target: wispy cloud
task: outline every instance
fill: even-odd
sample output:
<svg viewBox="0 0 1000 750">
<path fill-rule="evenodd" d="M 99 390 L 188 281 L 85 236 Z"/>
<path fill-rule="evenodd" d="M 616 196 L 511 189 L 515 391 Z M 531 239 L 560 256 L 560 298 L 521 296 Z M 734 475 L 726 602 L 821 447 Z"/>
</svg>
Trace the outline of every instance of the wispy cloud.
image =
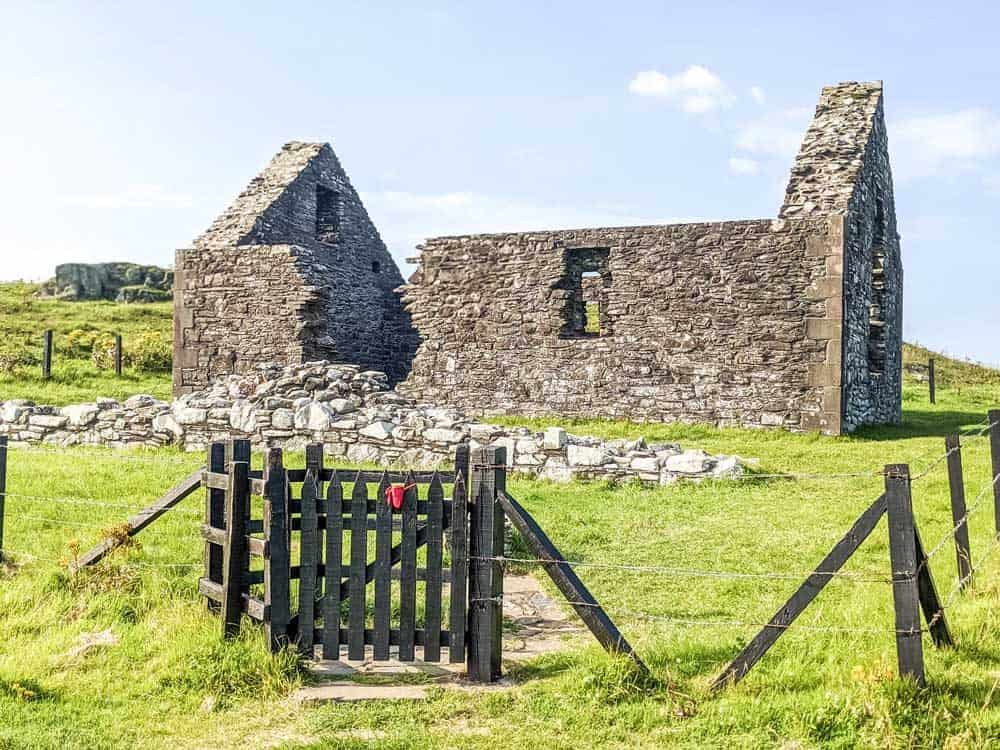
<svg viewBox="0 0 1000 750">
<path fill-rule="evenodd" d="M 60 205 L 100 209 L 147 208 L 163 207 L 172 208 L 185 208 L 193 205 L 193 198 L 190 194 L 171 191 L 158 184 L 132 184 L 117 192 L 65 194 L 57 197 L 57 201 Z"/>
<path fill-rule="evenodd" d="M 889 123 L 889 139 L 894 158 L 894 171 L 903 179 L 928 177 L 982 169 L 1000 155 L 1000 117 L 990 111 L 979 108 L 968 108 L 952 112 L 911 115 Z"/>
<path fill-rule="evenodd" d="M 790 164 L 796 155 L 813 111 L 808 108 L 791 108 L 777 111 L 751 121 L 745 122 L 738 127 L 734 144 L 737 150 L 760 157 L 778 159 Z"/>
<path fill-rule="evenodd" d="M 742 157 L 733 157 L 728 160 L 728 164 L 730 172 L 736 175 L 755 175 L 759 173 L 760 167 L 759 162 L 754 159 Z"/>
<path fill-rule="evenodd" d="M 752 99 L 759 105 L 763 105 L 766 99 L 765 94 L 763 90 L 760 86 L 752 86 L 749 91 Z"/>
<path fill-rule="evenodd" d="M 628 90 L 633 94 L 661 99 L 679 108 L 686 113 L 698 115 L 712 112 L 732 106 L 736 98 L 720 77 L 703 66 L 692 65 L 680 73 L 669 75 L 653 70 L 642 71 L 636 74 L 628 85 Z"/>
</svg>

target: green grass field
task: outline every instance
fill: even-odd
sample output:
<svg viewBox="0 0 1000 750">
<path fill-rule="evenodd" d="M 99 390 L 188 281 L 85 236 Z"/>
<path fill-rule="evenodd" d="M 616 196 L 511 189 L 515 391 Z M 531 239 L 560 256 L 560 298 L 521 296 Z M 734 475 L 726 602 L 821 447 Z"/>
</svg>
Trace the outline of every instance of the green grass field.
<svg viewBox="0 0 1000 750">
<path fill-rule="evenodd" d="M 835 579 L 740 685 L 713 696 L 708 685 L 757 629 L 767 619 L 882 489 L 881 476 L 680 484 L 665 488 L 511 480 L 508 489 L 534 515 L 570 560 L 763 575 L 759 579 L 580 568 L 579 573 L 652 669 L 655 681 L 643 681 L 588 640 L 510 670 L 510 688 L 476 693 L 436 688 L 427 702 L 302 707 L 289 702 L 288 694 L 307 678 L 293 653 L 270 657 L 257 627 L 247 625 L 241 640 L 221 642 L 218 622 L 196 594 L 202 559 L 200 495 L 191 497 L 137 538 L 141 545 L 74 579 L 59 564 L 201 464 L 201 457 L 167 450 L 128 455 L 99 449 L 11 449 L 5 546 L 13 552 L 0 577 L 0 750 L 47 748 L 573 748 L 985 748 L 1000 744 L 1000 554 L 995 545 L 988 441 L 969 437 L 964 452 L 973 556 L 980 568 L 972 588 L 952 598 L 956 578 L 954 550 L 947 542 L 930 564 L 939 590 L 946 599 L 956 647 L 938 651 L 924 638 L 928 688 L 897 681 L 891 594 L 883 580 L 891 574 L 884 520 L 845 569 L 866 580 Z M 928 549 L 947 536 L 951 521 L 943 453 L 943 434 L 981 424 L 987 408 L 1000 404 L 996 372 L 962 363 L 939 361 L 939 403 L 928 406 L 925 385 L 907 381 L 904 425 L 836 438 L 771 431 L 720 430 L 698 426 L 566 421 L 573 432 L 664 440 L 755 459 L 754 472 L 863 473 L 902 461 L 931 472 L 913 484 L 915 512 Z M 79 651 L 86 638 L 110 630 L 114 644 Z M 26 397 L 46 400 L 35 384 L 18 382 Z M 919 362 L 923 353 L 908 347 L 907 356 Z"/>
<path fill-rule="evenodd" d="M 0 287 L 0 331 L 4 332 L 0 345 L 0 400 L 15 398 L 31 399 L 39 403 L 62 405 L 87 401 L 102 396 L 122 399 L 137 393 L 145 393 L 164 399 L 170 398 L 171 389 L 169 360 L 172 331 L 172 303 L 118 304 L 109 301 L 89 302 L 68 302 L 36 298 L 37 284 L 3 283 Z M 122 334 L 127 364 L 122 377 L 116 376 L 106 360 L 102 369 L 94 364 L 92 340 L 106 341 L 115 334 Z M 44 381 L 41 376 L 43 333 L 47 328 L 54 331 L 54 350 L 52 378 Z"/>
</svg>

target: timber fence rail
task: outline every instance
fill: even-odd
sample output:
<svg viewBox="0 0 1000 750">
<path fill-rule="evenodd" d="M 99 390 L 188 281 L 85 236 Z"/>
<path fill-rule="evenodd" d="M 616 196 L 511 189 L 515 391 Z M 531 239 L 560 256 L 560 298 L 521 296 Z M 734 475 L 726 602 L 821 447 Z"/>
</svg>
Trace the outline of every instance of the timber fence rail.
<svg viewBox="0 0 1000 750">
<path fill-rule="evenodd" d="M 759 628 L 759 632 L 715 680 L 716 690 L 743 678 L 785 633 L 842 633 L 895 639 L 900 673 L 924 684 L 923 633 L 939 648 L 954 645 L 947 615 L 976 573 L 1000 545 L 1000 410 L 993 410 L 981 424 L 945 438 L 943 446 L 913 459 L 918 469 L 899 463 L 857 472 L 747 474 L 742 480 L 830 481 L 882 480 L 882 491 L 814 569 L 758 571 L 565 559 L 533 518 L 506 489 L 507 456 L 502 448 L 459 449 L 455 471 L 399 471 L 326 468 L 321 445 L 308 446 L 303 467 L 286 467 L 281 450 L 269 449 L 262 468 L 254 469 L 248 440 L 211 444 L 204 462 L 150 506 L 68 493 L 49 495 L 9 486 L 7 467 L 20 454 L 58 455 L 55 449 L 11 445 L 0 435 L 0 558 L 68 564 L 36 550 L 4 546 L 4 516 L 105 535 L 110 524 L 58 515 L 61 505 L 129 513 L 128 536 L 138 533 L 162 516 L 204 517 L 199 530 L 205 551 L 203 563 L 152 562 L 128 558 L 121 564 L 185 571 L 202 568 L 198 587 L 228 638 L 237 633 L 243 614 L 263 625 L 274 650 L 291 644 L 307 656 L 362 658 L 386 659 L 392 646 L 401 660 L 415 659 L 418 646 L 425 660 L 465 661 L 472 680 L 490 682 L 500 675 L 503 580 L 507 565 L 532 566 L 549 575 L 564 597 L 607 651 L 626 654 L 646 669 L 614 621 L 660 623 L 678 628 Z M 626 575 L 776 583 L 799 580 L 801 585 L 770 619 L 740 616 L 707 618 L 647 612 L 636 606 L 604 606 L 589 591 L 576 571 L 607 570 Z M 804 609 L 832 582 L 891 588 L 894 624 L 797 622 Z M 926 546 L 918 528 L 912 488 L 945 466 L 952 522 L 943 535 Z M 880 523 L 887 516 L 890 572 L 841 570 Z M 973 484 L 974 495 L 967 501 L 962 449 L 988 439 L 992 476 Z M 991 503 L 997 535 L 980 556 L 970 546 L 969 526 Z M 930 562 L 954 545 L 957 575 L 945 598 L 938 595 Z M 95 454 L 95 461 L 193 466 L 191 458 L 158 454 Z M 74 571 L 99 562 L 121 541 L 109 537 L 69 565 Z M 504 524 L 512 523 L 533 557 L 504 553 Z M 178 505 L 198 489 L 204 490 L 204 511 Z"/>
</svg>

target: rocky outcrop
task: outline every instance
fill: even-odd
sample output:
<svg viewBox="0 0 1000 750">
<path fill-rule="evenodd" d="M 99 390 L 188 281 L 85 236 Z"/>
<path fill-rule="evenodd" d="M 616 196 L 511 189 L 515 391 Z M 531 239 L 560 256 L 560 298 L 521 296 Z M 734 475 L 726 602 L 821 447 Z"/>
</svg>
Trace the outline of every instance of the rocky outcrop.
<svg viewBox="0 0 1000 750">
<path fill-rule="evenodd" d="M 100 445 L 118 448 L 177 445 L 191 451 L 204 450 L 210 442 L 236 438 L 249 438 L 256 447 L 278 446 L 301 451 L 308 443 L 321 442 L 331 458 L 411 468 L 429 468 L 450 464 L 459 443 L 504 445 L 511 470 L 557 481 L 579 478 L 617 481 L 633 479 L 665 485 L 683 478 L 727 478 L 742 474 L 741 462 L 733 456 L 714 456 L 698 450 L 683 451 L 677 444 L 648 444 L 644 439 L 603 441 L 597 438 L 571 435 L 556 426 L 539 433 L 525 428 L 509 428 L 476 421 L 458 410 L 416 403 L 389 389 L 387 375 L 346 365 L 317 362 L 292 367 L 262 366 L 250 375 L 224 377 L 207 389 L 182 396 L 170 404 L 139 394 L 122 403 L 109 399 L 59 408 L 15 400 L 0 403 L 0 433 L 16 443 L 42 443 L 60 445 Z"/>
<path fill-rule="evenodd" d="M 155 266 L 126 263 L 79 264 L 74 263 L 57 265 L 55 277 L 44 283 L 39 291 L 39 295 L 68 300 L 112 300 L 120 302 L 147 302 L 170 301 L 173 282 L 173 271 Z"/>
</svg>

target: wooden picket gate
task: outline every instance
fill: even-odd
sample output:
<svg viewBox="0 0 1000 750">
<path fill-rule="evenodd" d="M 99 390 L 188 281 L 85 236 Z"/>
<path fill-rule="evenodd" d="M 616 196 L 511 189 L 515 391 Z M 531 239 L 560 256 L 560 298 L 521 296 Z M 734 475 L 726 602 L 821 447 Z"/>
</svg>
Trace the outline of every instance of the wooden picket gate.
<svg viewBox="0 0 1000 750">
<path fill-rule="evenodd" d="M 368 646 L 375 661 L 390 659 L 390 646 L 397 646 L 396 659 L 413 662 L 417 646 L 424 661 L 439 662 L 445 649 L 448 662 L 465 661 L 469 611 L 468 584 L 470 569 L 479 577 L 478 564 L 469 557 L 493 557 L 503 550 L 470 548 L 470 511 L 475 507 L 468 502 L 469 450 L 463 445 L 456 453 L 456 471 L 420 472 L 358 471 L 324 467 L 322 445 L 308 446 L 305 469 L 284 468 L 282 450 L 268 449 L 264 471 L 251 471 L 249 441 L 212 444 L 202 482 L 207 489 L 206 520 L 201 532 L 206 544 L 205 573 L 198 586 L 211 607 L 220 611 L 226 636 L 237 634 L 243 613 L 265 625 L 273 651 L 293 642 L 305 656 L 313 658 L 319 645 L 324 659 L 339 659 L 345 646 L 347 659 L 365 659 Z M 394 483 L 404 485 L 402 508 L 395 510 L 386 502 L 385 491 Z M 422 617 L 418 623 L 418 581 L 422 583 Z M 423 564 L 418 568 L 418 551 L 422 549 Z"/>
</svg>

